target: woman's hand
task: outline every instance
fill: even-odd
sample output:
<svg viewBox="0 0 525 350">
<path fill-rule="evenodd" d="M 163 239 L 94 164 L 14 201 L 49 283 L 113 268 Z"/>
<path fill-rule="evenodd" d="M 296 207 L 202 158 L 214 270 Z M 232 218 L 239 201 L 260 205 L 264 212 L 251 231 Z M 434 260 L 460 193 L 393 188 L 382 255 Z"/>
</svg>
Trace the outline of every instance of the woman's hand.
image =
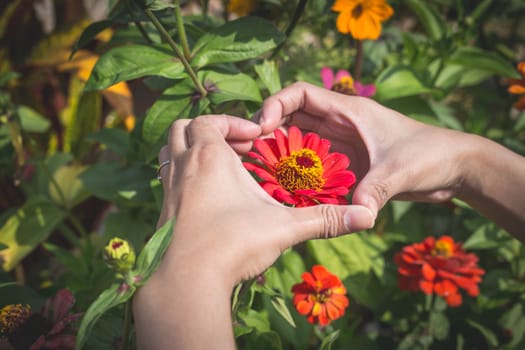
<svg viewBox="0 0 525 350">
<path fill-rule="evenodd" d="M 369 208 L 375 216 L 390 198 L 420 201 L 444 201 L 456 196 L 460 192 L 464 178 L 464 168 L 469 159 L 463 159 L 468 145 L 464 137 L 457 137 L 461 133 L 427 125 L 406 117 L 377 103 L 371 99 L 337 93 L 305 83 L 296 83 L 269 97 L 256 117 L 265 135 L 281 125 L 295 125 L 306 131 L 313 131 L 330 140 L 333 150 L 347 154 L 351 160 L 350 168 L 354 171 L 360 181 L 355 189 L 352 199 L 353 204 L 363 205 Z"/>
<path fill-rule="evenodd" d="M 151 349 L 178 348 L 205 349 L 234 347 L 230 316 L 230 294 L 236 283 L 259 275 L 277 259 L 282 251 L 297 243 L 312 238 L 329 237 L 373 227 L 373 217 L 368 209 L 360 205 L 340 206 L 321 205 L 305 208 L 292 208 L 281 205 L 266 193 L 243 166 L 238 154 L 249 150 L 253 139 L 262 134 L 259 125 L 242 119 L 224 116 L 204 116 L 192 120 L 180 120 L 174 123 L 170 131 L 168 145 L 162 149 L 159 158 L 160 162 L 170 160 L 169 165 L 161 169 L 164 199 L 159 226 L 169 219 L 175 217 L 173 237 L 158 269 L 134 298 L 134 310 L 139 347 Z"/>
<path fill-rule="evenodd" d="M 292 208 L 281 205 L 272 198 L 261 188 L 244 167 L 237 153 L 244 153 L 250 149 L 252 140 L 262 132 L 258 125 L 242 119 L 224 116 L 203 116 L 192 121 L 186 120 L 175 122 L 170 133 L 168 146 L 161 151 L 159 161 L 170 160 L 170 166 L 162 170 L 162 181 L 165 195 L 160 225 L 168 218 L 175 216 L 176 220 L 173 242 L 173 254 L 168 254 L 168 260 L 175 259 L 185 261 L 196 260 L 201 262 L 208 261 L 221 268 L 233 277 L 232 284 L 257 276 L 273 263 L 283 250 L 307 239 L 333 236 L 372 227 L 373 221 L 369 211 L 361 206 L 332 206 L 324 205 L 306 208 Z"/>
</svg>

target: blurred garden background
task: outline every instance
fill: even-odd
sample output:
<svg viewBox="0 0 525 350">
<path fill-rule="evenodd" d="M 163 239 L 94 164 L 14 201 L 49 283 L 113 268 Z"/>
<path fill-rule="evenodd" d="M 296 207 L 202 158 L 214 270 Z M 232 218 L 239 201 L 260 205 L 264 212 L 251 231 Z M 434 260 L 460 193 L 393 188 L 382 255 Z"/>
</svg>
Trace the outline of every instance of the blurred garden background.
<svg viewBox="0 0 525 350">
<path fill-rule="evenodd" d="M 167 129 L 175 119 L 220 112 L 249 119 L 267 96 L 296 81 L 304 81 L 345 94 L 366 96 L 422 122 L 485 136 L 525 156 L 525 62 L 525 23 L 525 1 L 521 0 L 170 0 L 13 0 L 0 2 L 0 349 L 134 349 L 134 331 L 128 303 L 135 289 L 147 280 L 170 238 L 168 225 L 154 235 L 163 195 L 156 175 L 158 150 L 165 142 Z M 328 240 L 307 242 L 290 249 L 262 276 L 238 286 L 233 296 L 234 327 L 239 349 L 525 349 L 525 250 L 520 242 L 458 200 L 439 204 L 391 202 L 381 212 L 374 229 Z M 347 301 L 340 303 L 342 314 L 322 321 L 296 306 L 302 275 L 313 269 L 320 275 L 333 274 L 344 288 Z M 468 272 L 451 269 L 436 290 L 421 283 L 429 275 L 412 265 L 413 259 L 470 262 Z M 407 270 L 415 280 L 406 281 Z"/>
</svg>

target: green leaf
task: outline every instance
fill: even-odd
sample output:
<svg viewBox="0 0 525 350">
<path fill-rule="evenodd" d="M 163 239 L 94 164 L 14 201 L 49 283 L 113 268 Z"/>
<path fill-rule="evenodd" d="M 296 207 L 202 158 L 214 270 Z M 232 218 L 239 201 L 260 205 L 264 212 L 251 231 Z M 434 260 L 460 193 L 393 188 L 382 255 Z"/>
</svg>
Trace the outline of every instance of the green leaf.
<svg viewBox="0 0 525 350">
<path fill-rule="evenodd" d="M 429 104 L 432 110 L 440 121 L 446 126 L 453 129 L 463 131 L 463 127 L 454 115 L 454 109 L 446 105 L 438 103 L 434 101 L 429 101 Z"/>
<path fill-rule="evenodd" d="M 42 115 L 33 109 L 27 106 L 21 105 L 16 108 L 16 113 L 20 120 L 21 128 L 28 132 L 42 133 L 48 130 L 50 126 L 50 121 L 42 116 Z"/>
<path fill-rule="evenodd" d="M 133 295 L 136 289 L 134 286 L 128 286 L 128 288 L 123 288 L 122 285 L 116 283 L 100 294 L 96 300 L 91 304 L 82 318 L 77 335 L 76 344 L 75 349 L 79 350 L 82 349 L 90 335 L 92 329 L 100 317 L 109 310 L 128 301 Z"/>
<path fill-rule="evenodd" d="M 92 23 L 85 28 L 77 42 L 75 44 L 70 55 L 70 60 L 78 50 L 84 47 L 94 38 L 101 32 L 106 29 L 113 25 L 113 21 L 109 20 L 103 20 Z"/>
<path fill-rule="evenodd" d="M 447 339 L 449 333 L 450 323 L 448 319 L 444 313 L 440 312 L 431 312 L 429 319 L 429 325 L 430 331 L 435 338 L 439 340 L 443 340 Z"/>
<path fill-rule="evenodd" d="M 211 86 L 209 94 L 207 96 L 211 103 L 217 105 L 225 102 L 238 100 L 247 101 L 261 102 L 262 100 L 259 89 L 256 82 L 248 75 L 241 73 L 234 73 L 209 70 L 210 71 L 200 71 L 199 74 L 200 79 L 206 87 Z"/>
<path fill-rule="evenodd" d="M 263 63 L 258 64 L 254 66 L 254 68 L 259 78 L 260 78 L 264 85 L 268 90 L 270 94 L 274 94 L 282 89 L 279 71 L 276 64 L 274 60 L 264 60 Z"/>
<path fill-rule="evenodd" d="M 492 223 L 487 223 L 476 230 L 463 244 L 464 249 L 470 249 L 474 250 L 479 249 L 492 249 L 500 247 L 504 243 L 515 239 L 507 233 L 502 229 Z"/>
<path fill-rule="evenodd" d="M 323 339 L 320 348 L 320 350 L 331 350 L 332 346 L 333 343 L 338 339 L 340 332 L 340 330 L 337 330 L 329 334 L 325 337 Z"/>
<path fill-rule="evenodd" d="M 283 298 L 279 295 L 275 295 L 271 297 L 271 304 L 274 308 L 291 326 L 295 328 L 296 326 L 293 318 Z"/>
<path fill-rule="evenodd" d="M 476 329 L 483 335 L 485 339 L 491 347 L 497 347 L 499 343 L 496 334 L 491 330 L 487 327 L 473 320 L 467 319 L 466 322 L 471 326 Z"/>
<path fill-rule="evenodd" d="M 129 193 L 133 193 L 133 201 L 136 203 L 140 201 L 149 201 L 153 199 L 150 188 L 150 180 L 154 178 L 155 174 L 154 170 L 149 166 L 145 164 L 128 164 L 124 165 L 114 162 L 101 162 L 93 165 L 83 172 L 79 176 L 86 190 L 95 196 L 105 200 L 114 201 L 124 198 L 121 194 L 127 194 L 126 196 L 129 200 Z"/>
<path fill-rule="evenodd" d="M 8 82 L 11 80 L 18 78 L 21 76 L 18 72 L 12 71 L 8 71 L 0 75 L 0 87 L 2 87 Z"/>
<path fill-rule="evenodd" d="M 53 244 L 44 242 L 43 245 L 45 249 L 52 253 L 58 262 L 64 266 L 67 269 L 74 272 L 79 275 L 88 275 L 88 268 L 82 259 L 77 257 L 67 250 L 59 247 Z"/>
<path fill-rule="evenodd" d="M 154 234 L 150 240 L 146 244 L 138 256 L 136 264 L 136 271 L 142 278 L 143 284 L 148 279 L 158 266 L 166 249 L 167 249 L 170 243 L 173 233 L 174 219 L 172 219 L 167 222 L 158 230 Z"/>
<path fill-rule="evenodd" d="M 109 149 L 121 156 L 126 156 L 130 148 L 130 138 L 129 133 L 121 129 L 113 128 L 104 128 L 91 134 L 86 137 L 87 140 L 94 141 L 100 143 L 104 145 Z"/>
<path fill-rule="evenodd" d="M 285 36 L 280 32 L 269 22 L 259 17 L 251 17 L 247 16 L 228 22 L 220 27 L 202 36 L 195 45 L 192 54 L 192 58 L 191 62 L 192 66 L 199 68 L 208 65 L 217 63 L 234 62 L 255 58 L 261 54 L 275 48 L 279 44 L 284 41 Z"/>
<path fill-rule="evenodd" d="M 184 70 L 182 63 L 169 52 L 166 48 L 158 46 L 131 45 L 114 48 L 110 50 L 100 57 L 95 66 L 86 84 L 85 89 L 87 91 L 104 89 L 119 82 L 139 78 L 146 76 L 155 75 L 175 79 L 181 78 Z"/>
<path fill-rule="evenodd" d="M 87 198 L 89 194 L 84 187 L 82 182 L 79 177 L 87 168 L 87 166 L 76 164 L 70 164 L 59 168 L 53 175 L 55 181 L 49 183 L 49 193 L 53 201 L 58 205 L 67 208 L 72 208 Z"/>
<path fill-rule="evenodd" d="M 360 273 L 369 273 L 373 272 L 378 276 L 382 276 L 384 272 L 385 262 L 382 253 L 387 249 L 387 245 L 380 237 L 362 232 L 325 240 L 312 240 L 307 242 L 308 248 L 316 260 L 341 279 L 345 279 L 352 275 Z"/>
<path fill-rule="evenodd" d="M 476 47 L 460 47 L 452 54 L 447 62 L 449 64 L 456 64 L 468 68 L 481 70 L 504 77 L 515 78 L 519 78 L 519 75 L 515 68 L 508 62 L 500 56 L 493 52 L 489 52 Z"/>
<path fill-rule="evenodd" d="M 15 214 L 10 217 L 7 221 L 0 229 L 0 243 L 7 245 L 9 247 L 0 251 L 0 261 L 4 270 L 9 271 L 13 268 L 40 243 L 47 239 L 49 235 L 53 230 L 65 217 L 65 213 L 51 202 L 45 198 L 33 197 L 26 202 Z"/>
<path fill-rule="evenodd" d="M 405 2 L 412 10 L 418 17 L 430 38 L 434 41 L 436 41 L 442 38 L 446 32 L 446 24 L 442 17 L 433 7 L 429 5 L 427 1 L 417 0 L 406 0 Z"/>
<path fill-rule="evenodd" d="M 375 84 L 376 84 L 377 91 L 375 96 L 379 101 L 383 101 L 408 96 L 428 93 L 432 90 L 426 87 L 419 78 L 413 69 L 409 67 L 397 65 L 399 66 L 392 66 L 383 71 L 377 79 Z"/>
<path fill-rule="evenodd" d="M 144 141 L 149 144 L 155 144 L 166 132 L 172 122 L 180 118 L 192 118 L 198 115 L 208 106 L 209 102 L 207 99 L 192 99 L 196 92 L 191 80 L 188 77 L 186 80 L 176 83 L 173 87 L 166 89 L 146 113 L 142 133 Z"/>
</svg>

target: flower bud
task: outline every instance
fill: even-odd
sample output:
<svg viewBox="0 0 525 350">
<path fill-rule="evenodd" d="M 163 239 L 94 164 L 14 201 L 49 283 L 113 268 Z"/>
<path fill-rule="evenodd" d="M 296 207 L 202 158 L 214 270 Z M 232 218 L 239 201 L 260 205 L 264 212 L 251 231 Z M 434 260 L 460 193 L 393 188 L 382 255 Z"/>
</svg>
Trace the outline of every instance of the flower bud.
<svg viewBox="0 0 525 350">
<path fill-rule="evenodd" d="M 127 241 L 117 237 L 112 238 L 106 246 L 104 252 L 104 256 L 108 265 L 114 269 L 118 272 L 123 274 L 130 271 L 134 267 L 136 258 L 135 253 L 133 248 L 128 241 Z"/>
</svg>

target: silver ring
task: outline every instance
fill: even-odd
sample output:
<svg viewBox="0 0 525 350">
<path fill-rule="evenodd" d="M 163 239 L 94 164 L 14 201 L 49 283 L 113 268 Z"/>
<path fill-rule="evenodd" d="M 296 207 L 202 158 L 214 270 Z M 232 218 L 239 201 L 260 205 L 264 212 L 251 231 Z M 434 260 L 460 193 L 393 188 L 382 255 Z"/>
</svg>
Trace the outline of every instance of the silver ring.
<svg viewBox="0 0 525 350">
<path fill-rule="evenodd" d="M 162 180 L 162 178 L 160 174 L 161 169 L 165 166 L 169 165 L 170 164 L 170 160 L 165 160 L 167 161 L 163 161 L 159 166 L 157 170 L 157 180 Z"/>
</svg>

